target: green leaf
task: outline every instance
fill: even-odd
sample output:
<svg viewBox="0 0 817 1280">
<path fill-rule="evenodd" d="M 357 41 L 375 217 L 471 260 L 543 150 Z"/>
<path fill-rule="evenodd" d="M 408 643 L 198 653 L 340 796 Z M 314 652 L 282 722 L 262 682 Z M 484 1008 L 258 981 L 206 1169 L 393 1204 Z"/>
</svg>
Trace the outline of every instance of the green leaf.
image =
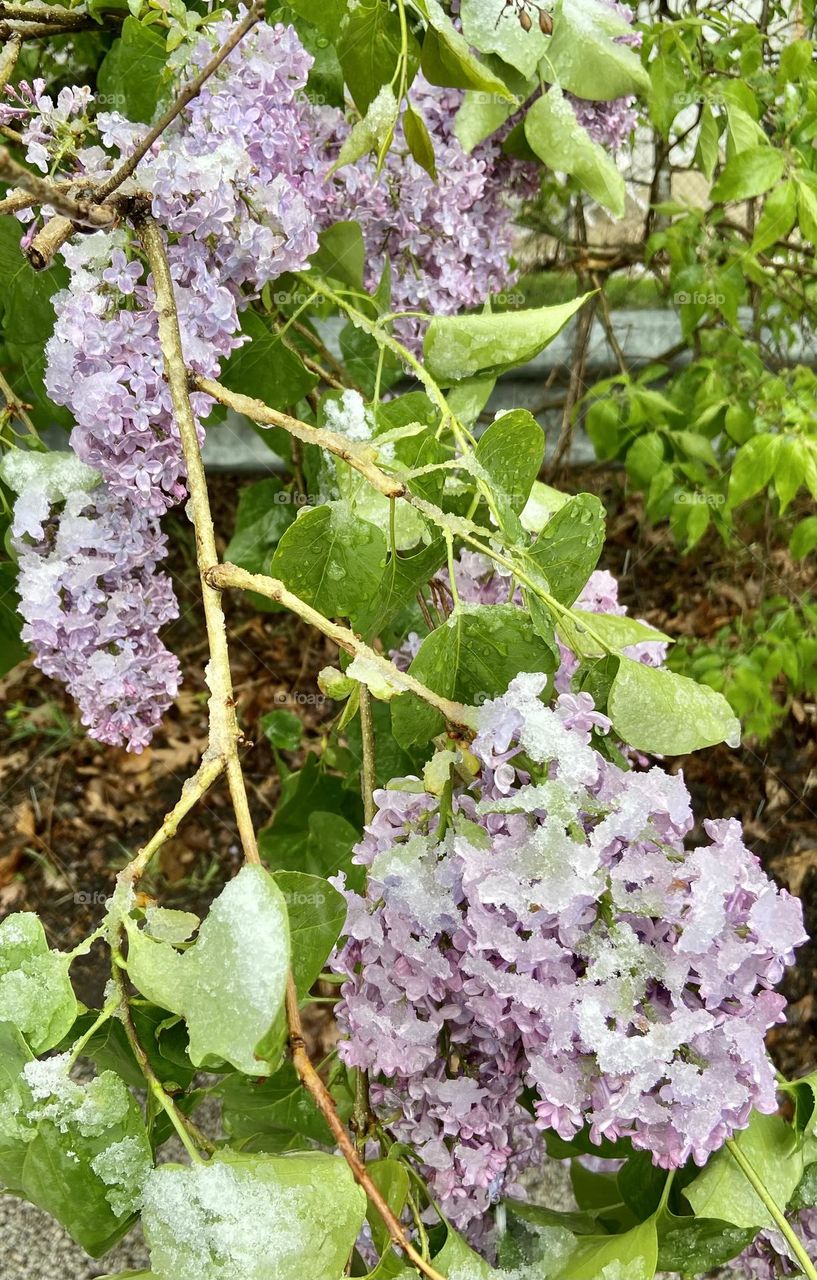
<svg viewBox="0 0 817 1280">
<path fill-rule="evenodd" d="M 697 1217 L 718 1219 L 742 1228 L 772 1227 L 774 1221 L 729 1150 L 724 1147 L 713 1156 L 699 1175 L 683 1191 Z M 735 1142 L 779 1206 L 785 1207 L 802 1176 L 803 1158 L 796 1133 L 782 1117 L 753 1112 L 748 1127 L 736 1136 Z"/>
<path fill-rule="evenodd" d="M 300 745 L 303 732 L 303 725 L 299 717 L 293 712 L 283 709 L 279 709 L 268 713 L 261 717 L 260 726 L 265 736 L 275 750 L 296 751 Z"/>
<path fill-rule="evenodd" d="M 313 1142 L 331 1146 L 333 1141 L 327 1123 L 290 1062 L 286 1062 L 269 1078 L 259 1082 L 237 1073 L 228 1076 L 221 1087 L 222 1111 L 225 1132 L 233 1142 L 242 1143 L 262 1135 L 269 1141 L 286 1143 L 296 1134 Z"/>
<path fill-rule="evenodd" d="M 464 151 L 470 152 L 479 144 L 501 127 L 513 112 L 513 105 L 502 99 L 496 99 L 487 94 L 473 91 L 467 91 L 455 117 L 454 126 L 454 133 Z"/>
<path fill-rule="evenodd" d="M 304 511 L 283 535 L 273 558 L 270 572 L 282 580 L 288 588 L 326 616 L 354 616 L 372 599 L 383 578 L 387 549 L 384 534 L 372 524 L 353 516 L 347 504 L 334 502 Z"/>
<path fill-rule="evenodd" d="M 512 512 L 521 514 L 542 465 L 545 443 L 542 429 L 527 409 L 517 409 L 504 414 L 489 425 L 478 441 L 475 457 L 487 472 L 493 485 L 507 500 Z"/>
<path fill-rule="evenodd" d="M 705 102 L 702 108 L 700 123 L 700 129 L 696 149 L 695 158 L 708 182 L 710 183 L 719 157 L 719 130 L 717 121 L 708 102 Z M 663 60 L 659 59 L 652 64 L 654 68 Z"/>
<path fill-rule="evenodd" d="M 781 437 L 769 434 L 761 434 L 752 437 L 738 449 L 730 471 L 728 491 L 728 505 L 730 509 L 745 501 L 766 487 L 773 476 Z"/>
<path fill-rule="evenodd" d="M 526 79 L 533 77 L 539 63 L 548 48 L 549 40 L 547 35 L 542 32 L 534 14 L 530 30 L 525 30 L 520 24 L 516 12 L 503 13 L 500 5 L 485 4 L 485 0 L 462 0 L 460 11 L 463 35 L 469 44 L 482 54 L 496 54 L 507 64 L 513 67 Z"/>
<path fill-rule="evenodd" d="M 572 621 L 578 620 L 588 626 L 609 646 L 618 650 L 647 641 L 668 642 L 670 637 L 646 624 L 628 616 L 611 614 L 603 614 L 577 609 L 572 612 Z M 605 651 L 596 642 L 593 636 L 586 636 L 581 648 L 583 654 L 601 653 Z"/>
<path fill-rule="evenodd" d="M 799 225 L 802 233 L 813 245 L 817 245 L 817 176 L 807 171 L 798 171 L 793 175 L 797 184 Z"/>
<path fill-rule="evenodd" d="M 478 1255 L 449 1224 L 445 1243 L 440 1251 L 433 1257 L 434 1268 L 445 1276 L 460 1275 L 462 1280 L 492 1280 L 497 1273 Z"/>
<path fill-rule="evenodd" d="M 580 124 L 573 107 L 558 85 L 553 85 L 548 92 L 534 102 L 527 113 L 524 123 L 525 137 L 536 155 L 554 171 L 573 175 L 584 189 L 596 200 L 617 217 L 623 216 L 625 207 L 625 186 L 623 177 L 604 148 L 592 139 L 586 129 Z"/>
<path fill-rule="evenodd" d="M 608 712 L 617 731 L 624 741 L 639 750 L 662 755 L 681 755 L 724 741 L 731 746 L 739 745 L 740 726 L 725 698 L 714 690 L 693 680 L 661 668 L 653 668 L 623 656 L 609 694 Z"/>
<path fill-rule="evenodd" d="M 716 1219 L 692 1217 L 678 1217 L 665 1212 L 659 1217 L 658 1230 L 659 1234 L 658 1269 L 689 1275 L 707 1274 L 724 1265 L 743 1251 L 752 1241 L 757 1233 L 755 1227 L 742 1229 Z"/>
<path fill-rule="evenodd" d="M 554 338 L 591 294 L 585 294 L 570 302 L 554 306 L 492 314 L 434 317 L 427 328 L 424 341 L 425 364 L 432 376 L 445 385 L 450 385 L 480 373 L 499 373 L 531 360 Z"/>
<path fill-rule="evenodd" d="M 795 1109 L 794 1123 L 798 1131 L 808 1136 L 812 1136 L 817 1128 L 817 1072 L 813 1072 L 792 1081 L 779 1083 L 779 1088 L 790 1095 L 794 1099 Z"/>
<path fill-rule="evenodd" d="M 319 249 L 311 260 L 311 266 L 323 276 L 335 279 L 356 289 L 362 290 L 365 265 L 365 249 L 361 227 L 357 221 L 342 221 L 333 224 L 319 235 Z"/>
<path fill-rule="evenodd" d="M 529 617 L 514 605 L 464 606 L 424 639 L 409 669 L 411 674 L 439 694 L 469 704 L 479 703 L 505 692 L 511 680 L 521 671 L 551 672 L 556 664 L 552 649 L 536 632 Z M 402 746 L 428 742 L 445 727 L 441 714 L 411 694 L 402 694 L 392 702 L 393 733 Z"/>
<path fill-rule="evenodd" d="M 547 579 L 549 591 L 562 604 L 570 606 L 578 596 L 597 564 L 604 541 L 605 525 L 604 509 L 598 498 L 590 494 L 578 494 L 567 501 L 548 521 L 527 553 Z"/>
<path fill-rule="evenodd" d="M 589 1236 L 580 1238 L 574 1251 L 569 1257 L 566 1264 L 557 1274 L 556 1280 L 601 1280 L 607 1267 L 611 1268 L 608 1274 L 626 1276 L 627 1280 L 652 1280 L 657 1267 L 658 1251 L 657 1228 L 652 1218 L 619 1235 Z"/>
<path fill-rule="evenodd" d="M 299 995 L 305 997 L 318 977 L 342 930 L 347 915 L 345 898 L 326 879 L 296 871 L 277 871 L 275 880 L 287 905 L 291 945 L 291 967 Z"/>
<path fill-rule="evenodd" d="M 317 385 L 318 378 L 306 368 L 299 356 L 271 331 L 264 319 L 252 310 L 246 310 L 241 317 L 241 332 L 251 339 L 235 351 L 226 362 L 221 373 L 221 381 L 230 389 L 261 400 L 274 409 L 283 410 L 293 407 Z"/>
<path fill-rule="evenodd" d="M 777 183 L 783 175 L 786 162 L 784 153 L 767 144 L 748 148 L 732 156 L 711 192 L 712 200 L 719 203 L 747 200 L 762 195 Z"/>
<path fill-rule="evenodd" d="M 598 1223 L 593 1213 L 569 1210 L 555 1210 L 536 1204 L 510 1198 L 504 1201 L 518 1218 L 541 1227 L 562 1227 L 577 1236 L 592 1235 L 598 1232 Z"/>
<path fill-rule="evenodd" d="M 181 953 L 167 943 L 153 941 L 130 920 L 125 920 L 128 934 L 127 968 L 134 985 L 150 1000 L 182 1016 L 187 1023 L 190 1040 L 189 1055 L 195 1066 L 214 1065 L 226 1061 L 250 1075 L 270 1075 L 270 1065 L 257 1057 L 255 1052 L 282 1010 L 290 957 L 289 929 L 285 899 L 269 872 L 257 866 L 244 866 L 215 899 L 193 945 Z"/>
<path fill-rule="evenodd" d="M 290 0 L 290 8 L 318 29 L 326 37 L 334 43 L 340 29 L 342 20 L 347 10 L 349 0 Z"/>
<path fill-rule="evenodd" d="M 367 1164 L 367 1172 L 397 1219 L 400 1219 L 407 1202 L 410 1186 L 408 1171 L 404 1165 L 396 1160 L 388 1159 L 380 1159 Z M 375 1246 L 380 1255 L 389 1247 L 391 1235 L 379 1211 L 370 1201 L 367 1214 Z"/>
<path fill-rule="evenodd" d="M 264 858 L 271 870 L 300 870 L 325 877 L 346 866 L 349 851 L 358 838 L 362 822 L 362 808 L 359 787 L 346 788 L 342 779 L 328 772 L 315 753 L 309 753 L 302 769 L 288 776 L 283 783 L 280 801 L 272 822 L 259 832 L 259 844 Z"/>
<path fill-rule="evenodd" d="M 230 1269 L 234 1275 L 262 1280 L 340 1280 L 365 1216 L 366 1195 L 356 1184 L 343 1158 L 318 1152 L 299 1152 L 284 1156 L 217 1153 L 208 1163 L 190 1166 L 164 1164 L 154 1172 L 148 1186 L 142 1219 L 154 1272 L 171 1280 L 225 1280 L 225 1254 L 218 1241 L 229 1241 Z M 184 1231 L 179 1231 L 179 1206 L 184 1206 Z"/>
<path fill-rule="evenodd" d="M 43 926 L 35 913 L 12 913 L 0 922 L 0 1021 L 14 1022 L 36 1054 L 52 1048 L 65 1036 L 77 1017 L 77 1004 L 69 976 L 69 957 L 49 949 Z"/>
<path fill-rule="evenodd" d="M 796 525 L 790 537 L 789 548 L 791 554 L 796 561 L 802 559 L 817 547 L 817 516 L 811 516 L 803 519 Z"/>
<path fill-rule="evenodd" d="M 391 82 L 401 56 L 401 29 L 398 13 L 383 0 L 358 0 L 357 4 L 348 7 L 342 21 L 336 47 L 339 60 L 351 95 L 360 112 L 364 115 L 382 87 Z M 419 46 L 413 34 L 409 31 L 409 83 L 413 78 L 419 63 Z"/>
<path fill-rule="evenodd" d="M 617 1183 L 620 1193 L 620 1197 L 635 1215 L 638 1221 L 644 1221 L 657 1211 L 666 1187 L 668 1172 L 654 1165 L 650 1153 L 645 1151 L 638 1151 L 626 1160 L 617 1175 Z"/>
<path fill-rule="evenodd" d="M 807 447 L 799 437 L 784 435 L 779 438 L 779 444 L 776 452 L 773 477 L 775 490 L 779 499 L 781 515 L 785 512 L 804 481 L 807 462 Z"/>
<path fill-rule="evenodd" d="M 427 26 L 422 46 L 421 69 L 431 84 L 466 89 L 472 89 L 494 94 L 516 106 L 516 98 L 507 85 L 473 54 L 466 38 L 454 26 L 439 0 L 410 0 L 411 7 L 423 18 Z"/>
<path fill-rule="evenodd" d="M 419 165 L 427 172 L 432 179 L 436 179 L 436 160 L 433 145 L 423 117 L 407 103 L 402 119 L 404 133 L 410 152 Z"/>
<path fill-rule="evenodd" d="M 0 676 L 4 675 L 27 656 L 28 648 L 20 638 L 22 620 L 18 612 L 19 598 L 16 591 L 16 567 L 9 563 L 0 563 Z"/>
<path fill-rule="evenodd" d="M 119 111 L 131 120 L 148 123 L 153 120 L 161 94 L 167 56 L 165 35 L 153 27 L 145 25 L 136 18 L 128 15 L 121 28 L 121 35 L 114 43 L 99 67 L 96 101 L 105 111 Z"/>
<path fill-rule="evenodd" d="M 616 42 L 616 38 L 632 32 L 631 26 L 603 5 L 592 0 L 571 0 L 569 5 L 562 0 L 557 0 L 553 13 L 553 35 L 548 45 L 544 73 L 553 76 L 561 88 L 581 98 L 597 101 L 607 101 L 633 94 L 649 94 L 651 87 L 650 77 L 639 56 L 629 45 Z"/>
<path fill-rule="evenodd" d="M 786 180 L 769 193 L 754 232 L 751 248 L 754 253 L 762 252 L 789 235 L 795 223 L 797 211 L 797 186 L 792 180 Z"/>
<path fill-rule="evenodd" d="M 444 562 L 446 553 L 444 540 L 437 538 L 414 554 L 390 556 L 387 562 L 380 588 L 365 608 L 358 610 L 355 620 L 362 634 L 369 636 L 378 636 L 404 605 L 413 600 L 417 593 L 434 575 Z"/>
</svg>

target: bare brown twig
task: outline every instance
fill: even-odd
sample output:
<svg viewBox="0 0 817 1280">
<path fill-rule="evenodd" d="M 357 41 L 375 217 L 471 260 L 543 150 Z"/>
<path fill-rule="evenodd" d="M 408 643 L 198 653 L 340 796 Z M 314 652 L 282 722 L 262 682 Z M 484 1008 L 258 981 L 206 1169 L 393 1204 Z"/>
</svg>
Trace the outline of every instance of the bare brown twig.
<svg viewBox="0 0 817 1280">
<path fill-rule="evenodd" d="M 353 1175 L 383 1219 L 392 1241 L 428 1280 L 446 1280 L 443 1276 L 414 1249 L 403 1227 L 368 1174 L 364 1163 L 338 1114 L 332 1097 L 311 1061 L 307 1051 L 301 1023 L 298 999 L 293 980 L 290 978 L 287 991 L 286 1008 L 289 1031 L 289 1045 L 294 1065 L 300 1079 L 309 1092 L 325 1119 Z"/>
</svg>

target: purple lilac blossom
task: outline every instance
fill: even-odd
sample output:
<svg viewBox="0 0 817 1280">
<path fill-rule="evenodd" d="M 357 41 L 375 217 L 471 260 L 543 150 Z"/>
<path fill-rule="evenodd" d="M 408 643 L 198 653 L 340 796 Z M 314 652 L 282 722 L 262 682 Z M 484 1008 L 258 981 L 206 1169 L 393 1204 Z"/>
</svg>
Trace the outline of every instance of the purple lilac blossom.
<svg viewBox="0 0 817 1280">
<path fill-rule="evenodd" d="M 655 767 L 643 772 L 625 771 L 595 751 L 589 734 L 611 728 L 587 694 L 561 694 L 551 709 L 541 703 L 544 675 L 517 676 L 506 694 L 484 705 L 472 751 L 480 767 L 472 783 L 456 788 L 449 824 L 439 837 L 439 804 L 415 779 L 376 793 L 377 812 L 354 856 L 370 870 L 365 897 L 348 892 L 347 942 L 334 965 L 346 978 L 338 1011 L 342 1059 L 379 1077 L 372 1097 L 397 1140 L 422 1136 L 419 1151 L 440 1206 L 462 1229 L 482 1216 L 520 1166 L 542 1152 L 531 1127 L 556 1130 L 566 1140 L 587 1125 L 593 1142 L 628 1137 L 661 1167 L 679 1167 L 690 1157 L 700 1164 L 748 1119 L 751 1109 L 776 1110 L 775 1075 L 763 1043 L 766 1030 L 781 1019 L 785 1000 L 772 989 L 805 937 L 800 903 L 772 883 L 743 843 L 738 821 L 706 821 L 706 841 L 693 849 L 685 845 L 694 820 L 683 778 Z M 532 1090 L 533 1114 L 524 1110 L 519 1098 Z"/>
<path fill-rule="evenodd" d="M 97 740 L 139 751 L 147 745 L 158 722 L 179 688 L 179 662 L 158 639 L 158 628 L 177 616 L 178 608 L 169 577 L 157 569 L 166 552 L 166 541 L 155 518 L 138 506 L 100 486 L 91 491 L 79 489 L 68 494 L 61 508 L 34 514 L 21 496 L 16 508 L 15 548 L 19 557 L 20 610 L 24 620 L 21 638 L 35 648 L 35 664 L 47 675 L 64 683 L 78 704 L 83 723 Z"/>
</svg>

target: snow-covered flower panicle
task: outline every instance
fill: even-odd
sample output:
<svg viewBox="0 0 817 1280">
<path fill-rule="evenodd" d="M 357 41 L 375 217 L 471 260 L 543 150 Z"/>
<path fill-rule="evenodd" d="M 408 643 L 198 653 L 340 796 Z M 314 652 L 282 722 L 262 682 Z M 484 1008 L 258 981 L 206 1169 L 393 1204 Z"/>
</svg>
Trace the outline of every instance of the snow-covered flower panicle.
<svg viewBox="0 0 817 1280">
<path fill-rule="evenodd" d="M 64 683 L 76 701 L 89 734 L 100 741 L 139 751 L 149 742 L 156 725 L 179 689 L 179 663 L 158 638 L 158 629 L 179 614 L 169 577 L 157 569 L 166 552 L 166 541 L 155 518 L 136 505 L 99 486 L 92 490 L 74 489 L 49 514 L 28 512 L 14 542 L 19 558 L 20 611 L 24 619 L 22 638 L 35 649 L 35 664 L 47 675 Z M 25 490 L 18 500 L 14 520 L 22 521 L 21 505 L 27 502 Z"/>
<path fill-rule="evenodd" d="M 554 1129 L 566 1140 L 587 1125 L 593 1141 L 628 1137 L 663 1167 L 680 1167 L 690 1156 L 699 1163 L 748 1121 L 751 1108 L 775 1111 L 775 1073 L 764 1046 L 765 1031 L 781 1018 L 785 999 L 772 990 L 804 937 L 800 903 L 767 879 L 733 819 L 705 822 L 706 839 L 693 849 L 686 846 L 693 820 L 684 779 L 656 767 L 637 773 L 608 762 L 592 745 L 591 733 L 610 729 L 588 694 L 562 694 L 551 708 L 541 702 L 545 676 L 520 675 L 505 695 L 485 704 L 471 752 L 480 766 L 471 783 L 457 782 L 449 818 L 416 781 L 376 793 L 377 812 L 355 854 L 370 869 L 366 896 L 348 893 L 347 940 L 335 966 L 347 978 L 339 1011 L 342 1058 L 379 1077 L 372 1097 L 396 1138 L 415 1141 L 443 1211 L 462 1227 L 484 1214 L 505 1182 L 542 1150 L 534 1130 Z"/>
</svg>

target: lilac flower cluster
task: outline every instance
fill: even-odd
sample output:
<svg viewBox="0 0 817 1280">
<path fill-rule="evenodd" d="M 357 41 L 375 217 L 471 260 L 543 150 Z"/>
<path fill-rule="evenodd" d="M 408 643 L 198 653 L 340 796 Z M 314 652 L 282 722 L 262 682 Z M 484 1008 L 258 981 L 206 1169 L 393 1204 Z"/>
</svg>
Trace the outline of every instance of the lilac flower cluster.
<svg viewBox="0 0 817 1280">
<path fill-rule="evenodd" d="M 185 496 L 184 465 L 159 343 L 154 290 L 132 236 L 119 230 L 75 239 L 63 251 L 70 272 L 69 287 L 55 297 L 56 326 L 47 348 L 46 387 L 54 400 L 69 407 L 76 418 L 70 441 L 76 457 L 102 477 L 103 487 L 92 495 L 72 495 L 61 514 L 56 509 L 43 536 L 33 536 L 24 515 L 32 497 L 21 494 L 17 537 L 26 639 L 36 648 L 38 665 L 70 688 L 93 737 L 140 751 L 178 688 L 178 663 L 165 651 L 156 630 L 177 612 L 169 579 L 154 572 L 165 546 L 156 520 Z M 314 218 L 288 170 L 307 167 L 287 131 L 287 110 L 298 119 L 298 101 L 311 61 L 291 29 L 263 27 L 212 81 L 138 169 L 138 182 L 153 195 L 153 212 L 172 238 L 168 246 L 185 356 L 193 371 L 217 377 L 221 360 L 240 344 L 238 311 L 245 303 L 244 286 L 256 289 L 283 272 L 301 267 L 318 245 Z M 108 152 L 93 146 L 66 148 L 61 139 L 72 113 L 87 110 L 88 96 L 63 91 L 55 109 L 39 85 L 21 89 L 11 110 L 32 114 L 25 133 L 32 161 L 50 142 L 70 158 L 72 171 L 97 178 L 112 164 Z M 98 117 L 102 142 L 126 155 L 144 129 L 112 113 Z M 211 402 L 198 393 L 192 397 L 194 412 L 203 416 Z M 204 39 L 192 59 L 202 66 L 212 46 Z"/>
<path fill-rule="evenodd" d="M 346 977 L 338 1012 L 343 1060 L 382 1077 L 372 1096 L 395 1137 L 414 1141 L 444 1210 L 462 1227 L 481 1215 L 536 1147 L 532 1124 L 569 1138 L 586 1125 L 594 1142 L 628 1136 L 663 1168 L 680 1167 L 690 1156 L 700 1163 L 747 1121 L 751 1108 L 775 1111 L 775 1075 L 764 1046 L 765 1030 L 781 1018 L 785 1000 L 772 990 L 804 937 L 800 903 L 772 884 L 743 843 L 736 820 L 705 822 L 706 843 L 685 848 L 693 820 L 684 779 L 657 768 L 629 772 L 606 760 L 591 744 L 591 731 L 606 733 L 610 726 L 586 694 L 561 694 L 552 709 L 541 702 L 545 676 L 519 675 L 504 696 L 484 705 L 472 748 L 454 761 L 455 792 L 449 815 L 416 779 L 376 793 L 378 811 L 355 855 L 370 871 L 365 896 L 348 893 L 347 942 L 335 965 Z M 525 1089 L 532 1110 L 521 1107 Z"/>
<path fill-rule="evenodd" d="M 45 674 L 66 684 L 92 737 L 115 746 L 126 741 L 132 751 L 142 750 L 179 687 L 179 663 L 158 638 L 158 628 L 177 616 L 178 608 L 169 577 L 157 569 L 166 552 L 166 541 L 154 517 L 137 505 L 115 497 L 104 487 L 71 490 L 58 513 L 34 515 L 24 493 L 17 505 L 15 530 L 19 555 L 20 609 L 25 621 L 21 637 L 36 649 L 35 663 Z"/>
<path fill-rule="evenodd" d="M 433 180 L 412 157 L 400 123 L 380 175 L 371 157 L 340 169 L 335 176 L 336 192 L 332 220 L 353 216 L 362 227 L 367 253 L 367 285 L 374 289 L 387 262 L 391 268 L 392 310 L 444 315 L 482 304 L 486 297 L 508 286 L 514 278 L 509 264 L 513 232 L 512 205 L 535 194 L 538 181 L 537 167 L 503 155 L 498 138 L 487 140 L 467 154 L 453 134 L 455 116 L 463 96 L 460 90 L 434 87 L 420 75 L 411 86 L 412 107 L 423 115 L 432 140 L 438 174 Z M 419 348 L 422 325 L 416 316 L 405 316 L 396 322 L 396 331 L 415 350 Z"/>
</svg>

